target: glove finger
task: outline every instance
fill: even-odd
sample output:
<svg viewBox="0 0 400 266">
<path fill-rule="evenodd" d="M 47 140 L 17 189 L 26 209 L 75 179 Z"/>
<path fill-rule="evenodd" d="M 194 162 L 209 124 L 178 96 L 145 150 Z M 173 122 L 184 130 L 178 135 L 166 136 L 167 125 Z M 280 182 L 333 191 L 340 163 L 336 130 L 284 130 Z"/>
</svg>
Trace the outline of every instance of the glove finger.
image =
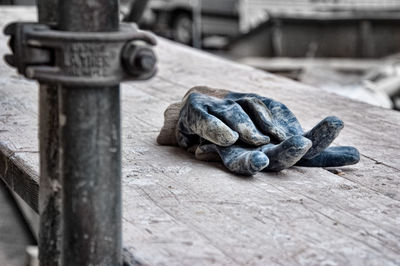
<svg viewBox="0 0 400 266">
<path fill-rule="evenodd" d="M 196 145 L 199 141 L 200 138 L 196 135 L 192 134 L 185 134 L 178 130 L 177 130 L 175 134 L 176 134 L 176 139 L 179 146 L 185 149 L 189 149 L 191 146 Z"/>
<path fill-rule="evenodd" d="M 199 160 L 206 161 L 219 162 L 222 160 L 221 159 L 216 149 L 216 145 L 212 144 L 204 144 L 202 145 L 198 145 L 198 146 L 195 152 L 195 158 Z"/>
<path fill-rule="evenodd" d="M 260 149 L 267 155 L 270 161 L 268 167 L 264 170 L 269 171 L 280 171 L 288 168 L 292 166 L 302 158 L 310 148 L 312 144 L 310 140 L 302 136 L 293 136 L 279 144 L 278 145 L 270 144 L 264 146 Z"/>
<path fill-rule="evenodd" d="M 311 167 L 337 167 L 341 166 L 352 165 L 358 163 L 360 159 L 359 151 L 355 148 L 350 146 L 337 146 L 333 147 L 329 147 L 325 150 L 320 153 L 316 156 L 310 159 L 302 158 L 296 165 L 300 166 Z"/>
<path fill-rule="evenodd" d="M 248 144 L 257 146 L 269 143 L 270 138 L 259 131 L 246 113 L 241 107 L 240 105 L 230 100 L 226 100 L 224 105 L 216 105 L 209 108 L 209 112 L 221 119 L 228 126 L 239 134 L 239 138 L 244 142 Z"/>
<path fill-rule="evenodd" d="M 262 152 L 255 150 L 251 150 L 240 147 L 236 145 L 234 145 L 227 147 L 221 147 L 217 146 L 215 147 L 219 154 L 224 164 L 228 169 L 234 173 L 241 175 L 253 175 L 267 167 L 269 163 L 268 157 Z"/>
<path fill-rule="evenodd" d="M 212 115 L 208 111 L 208 104 L 219 104 L 224 101 L 208 96 L 196 93 L 192 93 L 187 97 L 186 102 L 179 115 L 177 130 L 182 134 L 187 134 L 196 135 L 211 142 L 221 146 L 229 146 L 236 142 L 239 137 L 238 133 L 233 131 L 233 130 L 218 118 Z"/>
<path fill-rule="evenodd" d="M 263 133 L 271 137 L 277 141 L 281 142 L 286 139 L 286 135 L 283 129 L 281 129 L 279 125 L 273 123 L 272 116 L 270 112 L 265 105 L 260 99 L 252 97 L 247 97 L 237 100 L 237 102 L 245 111 L 251 118 L 255 124 L 261 131 Z"/>
<path fill-rule="evenodd" d="M 312 148 L 305 154 L 304 159 L 310 159 L 316 156 L 327 148 L 334 140 L 339 134 L 342 129 L 343 129 L 344 125 L 343 121 L 336 117 L 331 116 L 326 118 L 320 122 L 312 129 L 304 134 L 303 136 L 311 140 L 312 142 Z"/>
<path fill-rule="evenodd" d="M 218 145 L 223 146 L 227 146 L 231 145 L 235 143 L 239 137 L 238 133 L 235 132 L 215 116 L 211 115 L 200 109 L 192 109 L 189 115 L 183 114 L 180 119 L 178 123 L 178 131 L 180 134 L 184 134 L 184 132 L 190 131 L 191 133 L 196 135 Z M 179 135 L 177 135 L 178 141 L 179 139 Z"/>
<path fill-rule="evenodd" d="M 283 129 L 286 134 L 286 137 L 303 134 L 302 128 L 298 120 L 294 114 L 290 110 L 287 106 L 282 103 L 269 98 L 263 97 L 258 96 L 262 101 L 266 107 L 266 109 L 270 112 L 272 117 L 275 124 L 279 125 L 281 129 Z"/>
</svg>

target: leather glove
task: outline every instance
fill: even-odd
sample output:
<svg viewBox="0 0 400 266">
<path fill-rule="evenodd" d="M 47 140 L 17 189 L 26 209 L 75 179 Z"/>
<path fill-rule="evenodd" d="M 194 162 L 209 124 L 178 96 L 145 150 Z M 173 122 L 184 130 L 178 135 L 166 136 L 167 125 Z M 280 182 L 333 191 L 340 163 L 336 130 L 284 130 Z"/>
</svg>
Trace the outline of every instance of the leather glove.
<svg viewBox="0 0 400 266">
<path fill-rule="evenodd" d="M 203 160 L 215 159 L 219 157 L 227 168 L 233 172 L 240 174 L 253 174 L 264 169 L 271 171 L 279 171 L 294 165 L 327 167 L 353 164 L 359 161 L 359 153 L 354 147 L 335 147 L 327 148 L 337 136 L 343 127 L 343 122 L 335 117 L 328 117 L 322 121 L 311 130 L 304 133 L 300 124 L 292 112 L 283 104 L 272 99 L 253 94 L 235 93 L 225 90 L 214 89 L 206 87 L 193 87 L 184 97 L 182 102 L 170 105 L 166 110 L 164 125 L 157 139 L 158 143 L 162 145 L 176 145 L 195 152 L 197 158 Z"/>
</svg>

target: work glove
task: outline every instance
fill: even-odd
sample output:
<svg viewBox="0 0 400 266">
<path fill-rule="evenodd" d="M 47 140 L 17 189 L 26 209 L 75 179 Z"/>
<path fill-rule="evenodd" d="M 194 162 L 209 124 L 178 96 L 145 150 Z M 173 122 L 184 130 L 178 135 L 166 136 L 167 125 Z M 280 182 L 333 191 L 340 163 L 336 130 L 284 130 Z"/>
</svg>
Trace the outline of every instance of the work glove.
<svg viewBox="0 0 400 266">
<path fill-rule="evenodd" d="M 283 104 L 274 100 L 254 94 L 235 93 L 230 91 L 205 87 L 194 87 L 188 91 L 181 102 L 170 105 L 164 113 L 165 118 L 164 125 L 157 139 L 158 143 L 162 145 L 177 145 L 195 153 L 196 158 L 202 160 L 221 160 L 228 169 L 237 174 L 252 175 L 264 169 L 268 171 L 279 171 L 295 165 L 314 167 L 343 166 L 359 162 L 359 152 L 353 147 L 328 147 L 337 136 L 343 127 L 343 122 L 335 117 L 327 117 L 308 132 L 303 132 L 302 127 L 292 112 Z"/>
</svg>

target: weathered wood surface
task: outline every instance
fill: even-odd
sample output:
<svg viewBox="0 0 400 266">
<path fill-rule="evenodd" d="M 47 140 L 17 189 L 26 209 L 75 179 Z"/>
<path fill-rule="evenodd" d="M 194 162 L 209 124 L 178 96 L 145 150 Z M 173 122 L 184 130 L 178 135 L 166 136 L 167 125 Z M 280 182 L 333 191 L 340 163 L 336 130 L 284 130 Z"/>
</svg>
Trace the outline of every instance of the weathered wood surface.
<svg viewBox="0 0 400 266">
<path fill-rule="evenodd" d="M 239 59 L 241 63 L 260 69 L 267 71 L 273 72 L 290 71 L 297 71 L 308 68 L 327 67 L 340 71 L 364 72 L 376 68 L 381 67 L 385 63 L 380 59 L 359 59 L 337 58 L 298 58 L 276 57 L 246 57 L 248 58 Z M 390 59 L 388 59 L 387 63 L 390 63 Z"/>
<path fill-rule="evenodd" d="M 400 113 L 353 101 L 241 65 L 240 65 L 160 39 L 157 49 L 160 73 L 150 82 L 127 83 L 122 86 L 123 180 L 123 236 L 125 246 L 129 246 L 140 261 L 152 265 L 291 265 L 400 265 Z M 355 145 L 362 154 L 361 162 L 354 166 L 335 169 L 306 168 L 294 167 L 276 174 L 263 172 L 251 178 L 238 177 L 227 172 L 221 164 L 198 161 L 179 148 L 158 146 L 155 140 L 163 121 L 163 111 L 172 102 L 178 101 L 191 86 L 205 85 L 238 91 L 259 93 L 286 103 L 295 113 L 305 128 L 309 128 L 328 115 L 335 115 L 345 120 L 345 127 L 335 145 Z M 33 208 L 37 208 L 38 160 L 37 119 L 37 85 L 18 76 L 1 61 L 0 73 L 0 172 L 11 187 L 21 195 Z M 27 10 L 1 9 L 0 14 L 1 26 L 15 17 L 26 17 Z M 6 52 L 5 38 L 0 36 L 0 52 Z"/>
</svg>

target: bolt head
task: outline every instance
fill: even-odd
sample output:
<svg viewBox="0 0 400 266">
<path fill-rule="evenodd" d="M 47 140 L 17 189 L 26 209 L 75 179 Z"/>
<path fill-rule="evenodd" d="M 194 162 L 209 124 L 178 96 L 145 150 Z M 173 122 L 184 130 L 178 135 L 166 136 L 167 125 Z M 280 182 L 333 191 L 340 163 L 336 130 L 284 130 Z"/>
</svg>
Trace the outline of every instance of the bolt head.
<svg viewBox="0 0 400 266">
<path fill-rule="evenodd" d="M 156 62 L 156 60 L 155 55 L 153 51 L 149 49 L 144 49 L 137 54 L 136 65 L 137 67 L 146 72 L 151 71 L 154 69 Z"/>
<path fill-rule="evenodd" d="M 129 74 L 136 76 L 147 74 L 153 72 L 155 68 L 156 62 L 156 58 L 155 54 L 149 45 L 137 42 L 131 42 L 126 44 L 123 50 L 122 54 L 122 58 L 125 69 Z"/>
</svg>

